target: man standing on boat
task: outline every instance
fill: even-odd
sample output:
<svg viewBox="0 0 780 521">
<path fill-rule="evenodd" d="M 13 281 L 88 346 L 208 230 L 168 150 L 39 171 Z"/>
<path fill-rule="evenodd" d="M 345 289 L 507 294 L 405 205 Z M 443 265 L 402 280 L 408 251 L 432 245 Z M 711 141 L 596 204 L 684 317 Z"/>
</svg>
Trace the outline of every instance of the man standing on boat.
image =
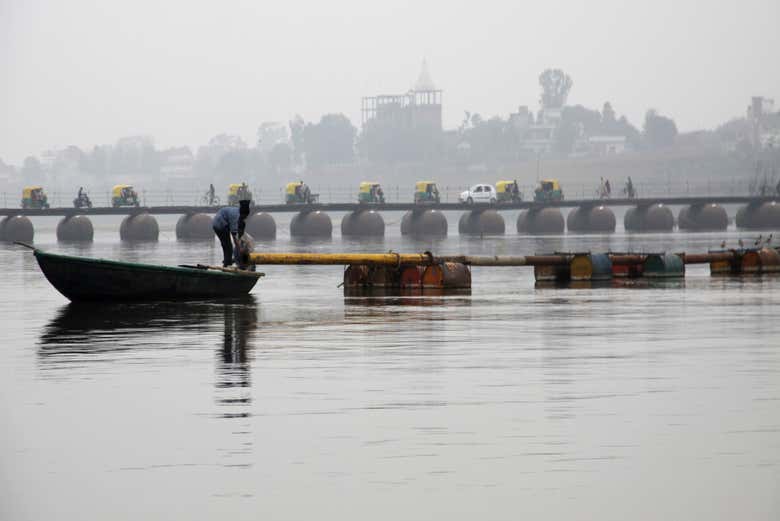
<svg viewBox="0 0 780 521">
<path fill-rule="evenodd" d="M 219 239 L 222 247 L 223 255 L 223 266 L 227 267 L 233 264 L 234 260 L 234 245 L 236 254 L 240 252 L 240 240 L 244 233 L 246 219 L 249 214 L 249 200 L 240 200 L 239 207 L 231 206 L 221 208 L 214 217 L 212 223 L 214 232 Z"/>
</svg>

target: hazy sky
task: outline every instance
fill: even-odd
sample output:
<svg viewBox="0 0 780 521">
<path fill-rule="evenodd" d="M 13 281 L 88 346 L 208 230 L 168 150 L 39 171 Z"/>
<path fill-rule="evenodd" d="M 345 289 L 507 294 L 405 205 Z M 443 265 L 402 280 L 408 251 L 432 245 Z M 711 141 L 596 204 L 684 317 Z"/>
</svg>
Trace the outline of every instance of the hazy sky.
<svg viewBox="0 0 780 521">
<path fill-rule="evenodd" d="M 287 120 L 297 112 L 310 121 L 328 112 L 344 112 L 359 127 L 361 96 L 406 91 L 415 80 L 424 57 L 437 86 L 444 90 L 445 127 L 456 127 L 465 110 L 504 117 L 522 104 L 536 109 L 539 96 L 538 75 L 545 67 L 561 67 L 575 80 L 569 103 L 599 108 L 607 99 L 639 127 L 645 110 L 651 107 L 675 118 L 681 130 L 712 127 L 729 118 L 743 114 L 752 94 L 780 98 L 780 0 L 706 1 L 575 1 L 541 2 L 496 1 L 466 2 L 333 0 L 237 1 L 68 1 L 0 0 L 0 158 L 16 163 L 47 148 L 72 144 L 87 148 L 96 143 L 112 143 L 122 135 L 151 134 L 160 147 L 178 144 L 199 145 L 220 132 L 237 133 L 252 143 L 260 121 Z"/>
</svg>

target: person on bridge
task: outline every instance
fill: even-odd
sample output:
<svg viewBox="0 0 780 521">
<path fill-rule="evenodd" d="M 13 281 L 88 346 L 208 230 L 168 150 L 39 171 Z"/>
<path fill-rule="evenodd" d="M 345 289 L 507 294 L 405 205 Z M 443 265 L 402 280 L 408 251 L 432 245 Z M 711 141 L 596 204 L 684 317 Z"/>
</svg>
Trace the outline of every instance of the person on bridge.
<svg viewBox="0 0 780 521">
<path fill-rule="evenodd" d="M 605 180 L 606 197 L 609 198 L 611 197 L 611 187 L 610 183 L 608 179 Z"/>
<path fill-rule="evenodd" d="M 212 222 L 214 232 L 219 239 L 223 253 L 223 267 L 227 267 L 233 264 L 234 260 L 241 253 L 240 240 L 244 233 L 246 219 L 249 214 L 250 208 L 250 200 L 239 200 L 239 207 L 231 206 L 221 208 L 216 214 Z"/>
<path fill-rule="evenodd" d="M 209 205 L 211 206 L 214 205 L 215 199 L 215 189 L 213 183 L 210 183 L 208 194 Z"/>
<path fill-rule="evenodd" d="M 628 177 L 624 191 L 628 199 L 634 199 L 636 195 L 635 189 L 632 180 L 630 176 L 628 176 Z"/>
</svg>

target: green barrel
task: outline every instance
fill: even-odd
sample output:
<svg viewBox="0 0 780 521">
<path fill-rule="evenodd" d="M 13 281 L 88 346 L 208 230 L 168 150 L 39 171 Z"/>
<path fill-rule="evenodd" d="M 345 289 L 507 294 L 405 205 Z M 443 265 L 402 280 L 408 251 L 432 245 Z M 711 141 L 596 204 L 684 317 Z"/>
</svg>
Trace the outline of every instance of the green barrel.
<svg viewBox="0 0 780 521">
<path fill-rule="evenodd" d="M 677 278 L 684 277 L 685 269 L 682 259 L 677 255 L 669 253 L 663 253 L 659 254 L 648 254 L 643 266 L 643 274 L 645 277 L 658 278 Z"/>
</svg>

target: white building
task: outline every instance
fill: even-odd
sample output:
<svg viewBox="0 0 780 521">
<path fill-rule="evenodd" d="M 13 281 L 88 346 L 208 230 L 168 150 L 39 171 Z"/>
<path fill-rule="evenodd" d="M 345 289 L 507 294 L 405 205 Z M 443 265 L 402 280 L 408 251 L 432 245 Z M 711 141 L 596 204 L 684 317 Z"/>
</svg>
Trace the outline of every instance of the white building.
<svg viewBox="0 0 780 521">
<path fill-rule="evenodd" d="M 161 152 L 161 162 L 160 169 L 161 179 L 165 182 L 174 182 L 191 180 L 195 178 L 193 170 L 194 162 L 194 158 L 191 150 L 187 147 L 178 147 Z"/>
<path fill-rule="evenodd" d="M 600 156 L 610 156 L 624 153 L 626 149 L 626 136 L 620 136 L 598 135 L 589 137 L 587 141 L 592 155 Z"/>
</svg>

